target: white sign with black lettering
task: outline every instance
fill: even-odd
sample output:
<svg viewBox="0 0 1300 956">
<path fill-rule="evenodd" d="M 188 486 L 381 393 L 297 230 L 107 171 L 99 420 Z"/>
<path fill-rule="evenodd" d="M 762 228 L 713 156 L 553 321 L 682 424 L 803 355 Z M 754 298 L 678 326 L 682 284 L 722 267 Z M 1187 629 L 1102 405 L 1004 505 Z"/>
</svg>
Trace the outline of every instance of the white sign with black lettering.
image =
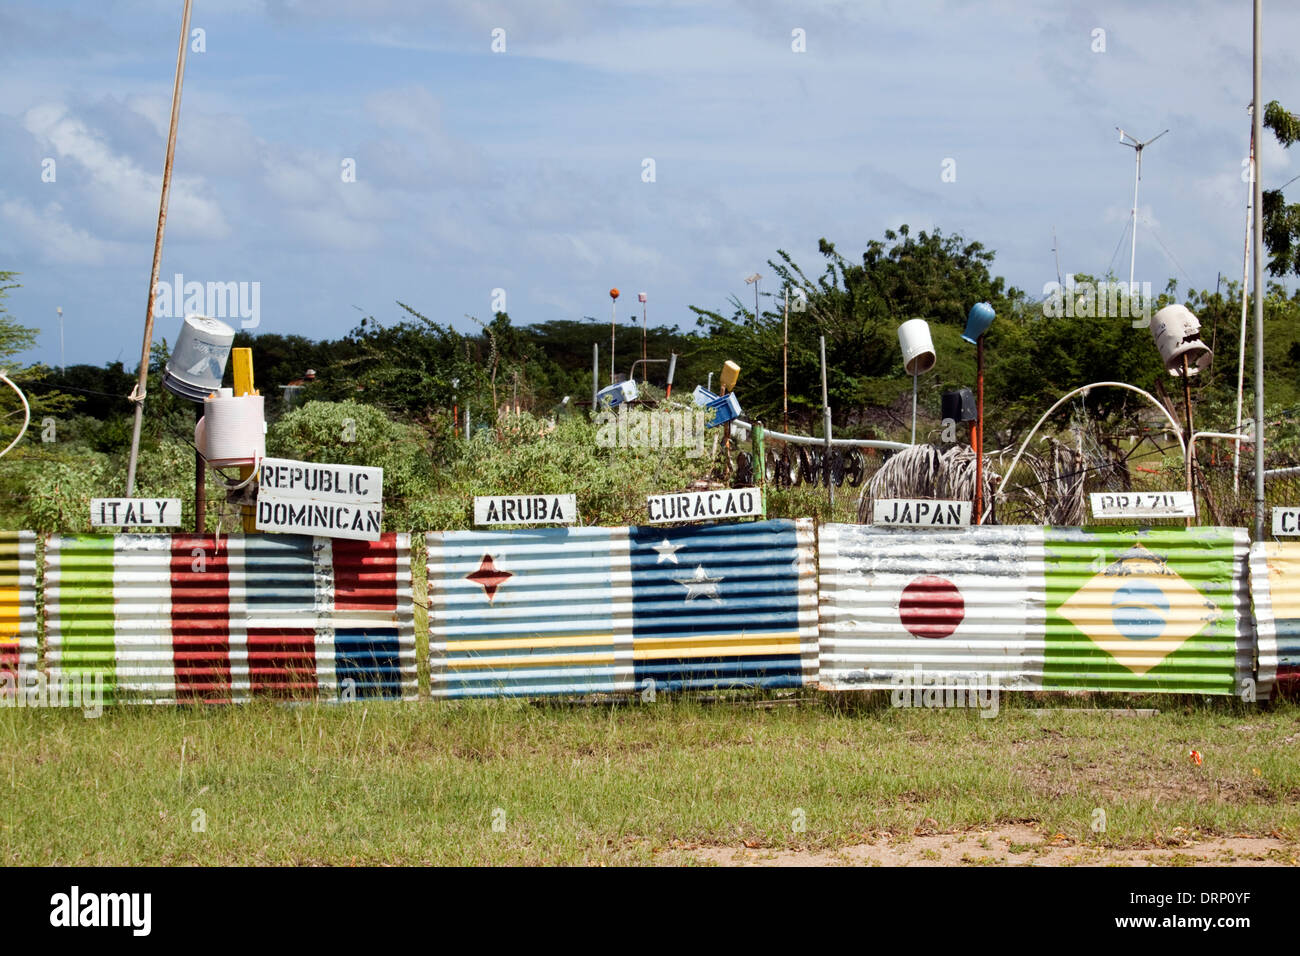
<svg viewBox="0 0 1300 956">
<path fill-rule="evenodd" d="M 1176 517 L 1196 517 L 1196 511 L 1193 495 L 1185 490 L 1164 492 L 1149 492 L 1093 493 L 1089 495 L 1094 519 Z"/>
<path fill-rule="evenodd" d="M 534 495 L 478 496 L 474 497 L 474 524 L 479 525 L 516 524 L 573 524 L 577 517 L 576 494 L 562 495 Z"/>
<path fill-rule="evenodd" d="M 256 529 L 263 531 L 303 534 L 373 541 L 381 538 L 383 469 L 374 467 L 311 463 L 289 460 L 266 458 L 261 461 L 256 511 Z"/>
<path fill-rule="evenodd" d="M 763 494 L 759 488 L 733 488 L 710 491 L 654 495 L 647 497 L 647 513 L 649 523 L 720 520 L 731 518 L 762 516 L 764 512 Z"/>
<path fill-rule="evenodd" d="M 153 499 L 109 498 L 111 499 L 91 499 L 91 525 L 95 527 L 179 527 L 182 522 L 182 508 L 180 499 Z"/>
<path fill-rule="evenodd" d="M 912 527 L 965 527 L 971 524 L 972 505 L 970 501 L 938 499 L 908 499 L 887 498 L 876 500 L 873 505 L 872 524 Z"/>
<path fill-rule="evenodd" d="M 1300 508 L 1294 507 L 1273 507 L 1272 512 L 1272 535 L 1277 536 L 1293 536 L 1300 535 Z"/>
</svg>

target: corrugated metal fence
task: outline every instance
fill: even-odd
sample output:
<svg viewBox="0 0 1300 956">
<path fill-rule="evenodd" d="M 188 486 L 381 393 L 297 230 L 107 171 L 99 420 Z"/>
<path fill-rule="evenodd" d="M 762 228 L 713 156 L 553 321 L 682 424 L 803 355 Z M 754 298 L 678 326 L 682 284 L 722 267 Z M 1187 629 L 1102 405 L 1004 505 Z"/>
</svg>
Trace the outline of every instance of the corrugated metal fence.
<svg viewBox="0 0 1300 956">
<path fill-rule="evenodd" d="M 736 687 L 797 687 L 813 681 L 817 649 L 814 532 L 811 518 L 680 528 L 634 527 L 431 533 L 428 537 L 431 693 L 436 697 L 608 693 L 653 687 L 666 690 Z"/>
<path fill-rule="evenodd" d="M 1251 575 L 1256 624 L 1258 632 L 1258 678 L 1262 694 L 1272 682 L 1291 684 L 1300 680 L 1300 542 L 1255 542 L 1251 549 Z"/>
<path fill-rule="evenodd" d="M 37 667 L 37 616 L 35 583 L 36 561 L 36 536 L 32 531 L 0 532 L 0 695 L 13 696 Z"/>
<path fill-rule="evenodd" d="M 301 699 L 415 698 L 417 682 L 408 534 L 385 534 L 377 543 L 285 535 L 236 536 L 119 534 L 51 537 L 47 543 L 46 576 L 47 661 L 51 682 L 102 674 L 107 702 L 170 703 L 192 701 L 230 702 L 262 697 Z"/>
<path fill-rule="evenodd" d="M 1247 593 L 1247 538 L 1244 530 L 1212 528 L 1094 529 L 995 526 L 930 532 L 854 525 L 825 525 L 820 538 L 821 623 L 819 685 L 826 689 L 880 689 L 920 683 L 1011 690 L 1159 691 L 1235 694 L 1253 674 L 1254 638 Z"/>
</svg>

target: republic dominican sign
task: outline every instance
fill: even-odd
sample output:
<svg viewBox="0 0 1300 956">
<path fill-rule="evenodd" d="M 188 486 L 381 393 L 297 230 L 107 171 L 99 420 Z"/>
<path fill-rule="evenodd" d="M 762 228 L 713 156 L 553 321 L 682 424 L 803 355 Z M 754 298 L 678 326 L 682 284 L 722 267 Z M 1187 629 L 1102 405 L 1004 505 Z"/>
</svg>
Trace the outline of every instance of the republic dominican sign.
<svg viewBox="0 0 1300 956">
<path fill-rule="evenodd" d="M 91 499 L 91 526 L 99 527 L 179 527 L 182 521 L 182 507 L 180 499 L 109 499 Z"/>
<path fill-rule="evenodd" d="M 886 498 L 876 500 L 873 505 L 871 524 L 914 527 L 963 527 L 971 525 L 971 502 L 962 500 L 904 499 Z"/>
<path fill-rule="evenodd" d="M 311 463 L 289 460 L 266 458 L 261 463 L 256 511 L 257 530 L 373 541 L 379 540 L 381 533 L 383 468 Z"/>
<path fill-rule="evenodd" d="M 654 495 L 647 497 L 647 514 L 649 523 L 687 521 L 705 521 L 744 517 L 762 516 L 764 512 L 763 496 L 759 488 L 735 488 L 701 492 Z"/>
<path fill-rule="evenodd" d="M 520 524 L 573 524 L 577 517 L 576 494 L 562 495 L 475 496 L 474 501 L 474 524 L 479 525 Z"/>
</svg>

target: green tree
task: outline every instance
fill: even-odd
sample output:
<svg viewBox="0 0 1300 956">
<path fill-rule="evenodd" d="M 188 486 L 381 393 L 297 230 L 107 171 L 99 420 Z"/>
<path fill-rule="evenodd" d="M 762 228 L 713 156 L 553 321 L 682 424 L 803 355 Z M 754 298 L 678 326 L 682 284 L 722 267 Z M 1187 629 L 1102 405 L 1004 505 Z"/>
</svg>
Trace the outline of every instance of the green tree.
<svg viewBox="0 0 1300 956">
<path fill-rule="evenodd" d="M 1291 273 L 1300 277 L 1300 204 L 1286 204 L 1281 189 L 1262 191 L 1263 239 L 1270 256 L 1268 268 L 1270 275 L 1281 277 Z M 1300 117 L 1283 109 L 1277 100 L 1267 104 L 1262 123 L 1272 132 L 1283 147 L 1288 148 L 1300 138 Z"/>
</svg>

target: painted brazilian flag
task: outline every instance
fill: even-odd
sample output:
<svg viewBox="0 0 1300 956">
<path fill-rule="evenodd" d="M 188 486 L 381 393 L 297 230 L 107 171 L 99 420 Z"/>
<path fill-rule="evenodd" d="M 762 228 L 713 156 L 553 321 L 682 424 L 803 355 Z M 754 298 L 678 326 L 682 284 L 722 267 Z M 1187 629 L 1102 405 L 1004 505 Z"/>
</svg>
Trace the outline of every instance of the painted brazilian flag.
<svg viewBox="0 0 1300 956">
<path fill-rule="evenodd" d="M 1043 689 L 1234 694 L 1251 674 L 1251 638 L 1247 583 L 1248 538 L 1244 528 L 1105 528 L 1049 528 L 1045 530 L 1046 632 Z"/>
</svg>

